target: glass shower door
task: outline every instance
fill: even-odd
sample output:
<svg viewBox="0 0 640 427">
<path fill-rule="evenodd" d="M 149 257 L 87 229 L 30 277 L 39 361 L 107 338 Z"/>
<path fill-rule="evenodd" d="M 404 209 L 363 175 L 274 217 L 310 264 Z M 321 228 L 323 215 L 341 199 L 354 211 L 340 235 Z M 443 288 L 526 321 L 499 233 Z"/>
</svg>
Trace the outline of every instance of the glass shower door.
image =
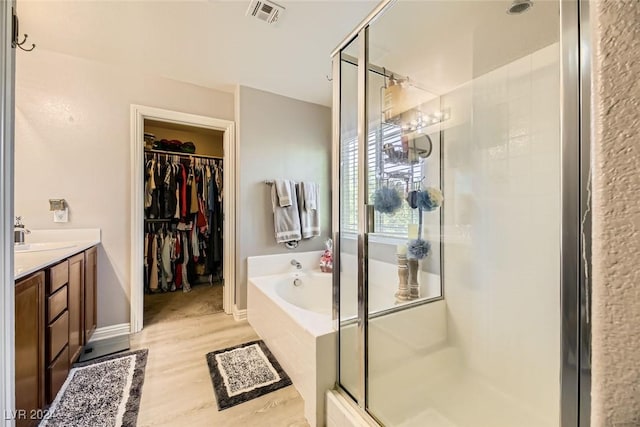
<svg viewBox="0 0 640 427">
<path fill-rule="evenodd" d="M 377 234 L 393 233 L 382 221 L 399 225 L 404 217 L 407 223 L 405 243 L 386 246 L 397 251 L 396 259 L 384 259 L 369 245 L 369 268 L 368 371 L 367 410 L 385 425 L 437 425 L 467 427 L 549 427 L 559 425 L 560 377 L 560 172 L 559 1 L 540 2 L 518 14 L 508 13 L 509 2 L 398 1 L 371 24 L 368 30 L 369 63 L 383 68 L 389 77 L 369 80 L 369 130 L 381 129 L 373 153 L 383 152 L 377 163 L 368 162 L 376 183 L 373 204 L 382 191 L 394 190 L 401 194 L 402 204 L 392 212 L 376 215 Z M 398 277 L 387 276 L 398 285 L 394 309 L 376 316 L 379 282 L 384 267 L 398 272 Z M 444 282 L 444 298 L 417 306 L 404 301 L 439 296 L 430 294 L 429 282 Z M 423 141 L 426 134 L 434 145 L 428 157 L 412 152 L 414 141 Z M 395 126 L 402 142 L 389 146 L 386 130 Z"/>
<path fill-rule="evenodd" d="M 366 411 L 384 425 L 466 427 L 561 426 L 561 270 L 561 164 L 560 1 L 535 2 L 522 1 L 518 7 L 504 1 L 399 1 L 388 4 L 340 54 L 340 261 L 340 384 Z"/>
<path fill-rule="evenodd" d="M 359 166 L 358 161 L 360 150 L 357 142 L 358 130 L 357 123 L 358 85 L 357 62 L 339 59 L 340 99 L 339 172 L 339 231 L 338 235 L 339 261 L 337 274 L 339 278 L 339 309 L 338 314 L 339 356 L 338 376 L 343 388 L 356 400 L 360 400 L 364 393 L 359 387 L 361 353 L 358 330 L 358 250 L 357 246 L 358 234 L 358 216 Z M 344 49 L 344 57 L 357 57 L 359 43 L 357 38 Z"/>
</svg>

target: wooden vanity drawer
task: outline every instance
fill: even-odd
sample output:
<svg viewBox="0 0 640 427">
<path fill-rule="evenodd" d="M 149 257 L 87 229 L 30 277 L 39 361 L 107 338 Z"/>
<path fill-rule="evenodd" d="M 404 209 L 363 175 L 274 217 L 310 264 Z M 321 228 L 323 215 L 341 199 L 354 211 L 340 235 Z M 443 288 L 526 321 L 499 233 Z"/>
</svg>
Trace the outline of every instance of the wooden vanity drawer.
<svg viewBox="0 0 640 427">
<path fill-rule="evenodd" d="M 47 315 L 47 323 L 51 323 L 55 319 L 65 310 L 67 309 L 67 286 L 64 286 L 61 288 L 48 298 Z"/>
<path fill-rule="evenodd" d="M 49 279 L 47 283 L 47 294 L 49 295 L 53 293 L 63 286 L 68 283 L 69 277 L 69 264 L 67 260 L 65 260 L 49 269 Z"/>
<path fill-rule="evenodd" d="M 47 403 L 51 403 L 55 398 L 57 393 L 65 382 L 70 368 L 69 361 L 68 346 L 65 346 L 63 350 L 56 359 L 47 369 Z"/>
<path fill-rule="evenodd" d="M 47 326 L 47 340 L 48 346 L 47 361 L 53 361 L 60 351 L 68 344 L 69 332 L 69 315 L 68 311 L 66 311 L 57 318 L 54 322 Z"/>
</svg>

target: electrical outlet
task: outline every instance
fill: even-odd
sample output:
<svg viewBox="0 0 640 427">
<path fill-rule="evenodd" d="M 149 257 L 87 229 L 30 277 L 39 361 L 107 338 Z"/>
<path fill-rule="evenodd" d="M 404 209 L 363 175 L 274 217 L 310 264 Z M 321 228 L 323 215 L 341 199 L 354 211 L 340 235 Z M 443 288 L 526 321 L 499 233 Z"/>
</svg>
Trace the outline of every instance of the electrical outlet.
<svg viewBox="0 0 640 427">
<path fill-rule="evenodd" d="M 62 210 L 54 210 L 53 213 L 53 221 L 59 223 L 67 223 L 68 221 L 68 208 L 66 208 Z"/>
</svg>

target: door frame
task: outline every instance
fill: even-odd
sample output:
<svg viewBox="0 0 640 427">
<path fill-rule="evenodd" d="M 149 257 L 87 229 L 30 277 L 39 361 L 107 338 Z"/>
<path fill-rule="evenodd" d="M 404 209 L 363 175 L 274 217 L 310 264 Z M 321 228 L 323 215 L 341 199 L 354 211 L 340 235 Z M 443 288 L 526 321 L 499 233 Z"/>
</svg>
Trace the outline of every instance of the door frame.
<svg viewBox="0 0 640 427">
<path fill-rule="evenodd" d="M 236 190 L 237 170 L 236 151 L 235 122 L 226 120 L 134 104 L 131 108 L 131 211 L 130 296 L 131 306 L 130 311 L 131 333 L 139 332 L 143 329 L 144 309 L 144 284 L 143 277 L 144 271 L 143 258 L 144 210 L 144 166 L 144 120 L 147 119 L 211 129 L 224 132 L 223 141 L 225 166 L 223 172 L 224 191 L 223 208 L 224 223 L 223 228 L 224 243 L 223 252 L 223 270 L 224 276 L 223 307 L 225 314 L 232 314 L 234 308 L 235 284 Z"/>
<path fill-rule="evenodd" d="M 11 47 L 12 35 L 12 11 L 15 7 L 14 0 L 0 1 L 0 86 L 0 239 L 2 243 L 0 254 L 0 280 L 3 286 L 0 292 L 0 306 L 2 310 L 0 317 L 0 384 L 0 426 L 10 427 L 14 425 L 12 413 L 15 409 L 15 355 L 14 280 L 13 224 L 14 206 L 14 125 L 15 101 L 14 97 L 15 83 L 15 49 Z"/>
</svg>

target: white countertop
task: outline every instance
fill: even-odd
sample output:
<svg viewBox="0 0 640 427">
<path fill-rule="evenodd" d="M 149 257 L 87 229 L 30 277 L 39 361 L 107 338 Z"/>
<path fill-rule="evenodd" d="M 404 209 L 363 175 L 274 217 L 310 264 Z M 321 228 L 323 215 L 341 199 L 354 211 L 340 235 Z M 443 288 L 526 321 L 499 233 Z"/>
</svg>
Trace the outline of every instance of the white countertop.
<svg viewBox="0 0 640 427">
<path fill-rule="evenodd" d="M 26 237 L 25 243 L 30 244 L 53 243 L 59 243 L 62 247 L 58 249 L 40 250 L 34 251 L 14 252 L 14 277 L 16 280 L 38 271 L 42 269 L 83 251 L 102 242 L 100 229 L 60 229 L 58 230 L 33 230 Z"/>
</svg>

